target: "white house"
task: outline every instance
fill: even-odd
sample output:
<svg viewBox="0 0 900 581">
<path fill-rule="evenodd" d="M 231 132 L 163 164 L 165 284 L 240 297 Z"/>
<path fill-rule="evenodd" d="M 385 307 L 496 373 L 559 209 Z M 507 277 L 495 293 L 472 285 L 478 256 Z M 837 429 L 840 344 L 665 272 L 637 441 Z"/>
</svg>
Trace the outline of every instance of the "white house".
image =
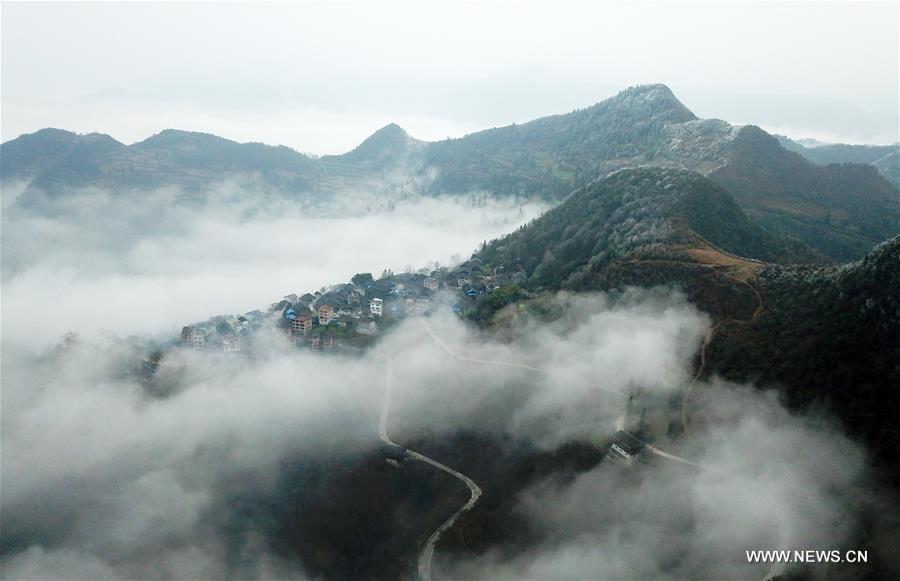
<svg viewBox="0 0 900 581">
<path fill-rule="evenodd" d="M 382 316 L 383 312 L 383 299 L 379 298 L 373 298 L 370 302 L 370 311 L 371 315 L 376 316 Z"/>
</svg>

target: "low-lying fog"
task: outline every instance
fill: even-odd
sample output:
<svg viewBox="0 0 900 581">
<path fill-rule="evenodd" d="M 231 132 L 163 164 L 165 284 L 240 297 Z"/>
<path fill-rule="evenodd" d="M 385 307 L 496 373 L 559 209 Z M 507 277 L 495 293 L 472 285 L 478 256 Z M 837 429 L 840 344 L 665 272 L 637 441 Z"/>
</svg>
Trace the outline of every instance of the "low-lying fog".
<svg viewBox="0 0 900 581">
<path fill-rule="evenodd" d="M 7 578 L 152 578 L 305 577 L 308 565 L 271 548 L 272 538 L 235 498 L 264 497 L 279 487 L 285 468 L 378 454 L 378 424 L 390 360 L 395 374 L 389 431 L 400 444 L 422 435 L 442 439 L 462 430 L 551 450 L 569 441 L 587 442 L 613 430 L 633 386 L 672 402 L 690 379 L 692 359 L 710 322 L 679 294 L 662 291 L 629 292 L 620 297 L 557 295 L 564 316 L 549 325 L 524 316 L 514 320 L 511 344 L 490 341 L 443 308 L 427 321 L 409 319 L 360 358 L 293 350 L 278 336 L 255 357 L 175 350 L 163 356 L 155 380 L 169 385 L 170 396 L 155 398 L 131 371 L 142 355 L 125 343 L 91 341 L 102 328 L 116 335 L 174 335 L 182 323 L 262 307 L 289 292 L 311 291 L 362 271 L 399 270 L 468 255 L 478 244 L 538 214 L 540 207 L 495 204 L 476 208 L 449 200 L 421 200 L 363 217 L 320 218 L 295 211 L 255 218 L 219 208 L 196 215 L 152 203 L 135 205 L 93 193 L 77 197 L 53 219 L 26 213 L 4 218 L 2 472 L 3 531 L 0 540 L 0 576 Z M 865 453 L 826 418 L 790 415 L 772 393 L 717 382 L 697 387 L 699 415 L 712 419 L 678 442 L 678 451 L 700 467 L 660 461 L 633 471 L 605 462 L 571 480 L 543 480 L 509 502 L 542 540 L 526 547 L 504 547 L 465 559 L 437 556 L 445 573 L 465 578 L 760 578 L 769 567 L 746 564 L 744 549 L 842 549 L 878 503 Z M 457 360 L 451 352 L 487 360 L 528 364 L 544 372 Z M 897 536 L 891 531 L 866 549 L 883 556 Z M 75 331 L 88 339 L 52 347 L 66 331 Z M 295 502 L 302 527 L 305 504 Z M 425 324 L 448 348 L 430 338 Z"/>
<path fill-rule="evenodd" d="M 106 333 L 118 336 L 176 334 L 181 326 L 219 314 L 242 313 L 277 302 L 284 294 L 314 292 L 327 285 L 347 282 L 356 272 L 372 272 L 376 279 L 385 268 L 398 272 L 421 268 L 437 260 L 442 264 L 464 260 L 483 242 L 510 231 L 538 215 L 545 207 L 530 203 L 475 201 L 470 198 L 450 199 L 419 198 L 386 205 L 370 214 L 343 199 L 332 208 L 293 207 L 282 200 L 260 208 L 242 201 L 247 192 L 229 191 L 198 207 L 175 205 L 175 191 L 124 196 L 102 191 L 71 191 L 55 200 L 51 211 L 44 205 L 5 211 L 2 224 L 3 292 L 3 339 L 32 347 L 46 346 L 70 331 L 89 338 Z"/>
</svg>

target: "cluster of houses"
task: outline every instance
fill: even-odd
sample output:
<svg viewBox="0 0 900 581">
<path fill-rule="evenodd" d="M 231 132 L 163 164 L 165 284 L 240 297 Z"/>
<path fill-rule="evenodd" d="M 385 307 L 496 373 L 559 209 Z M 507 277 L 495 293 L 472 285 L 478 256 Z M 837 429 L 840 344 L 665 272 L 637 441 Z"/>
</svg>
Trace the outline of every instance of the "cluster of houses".
<svg viewBox="0 0 900 581">
<path fill-rule="evenodd" d="M 456 311 L 461 313 L 464 301 L 472 301 L 505 285 L 518 282 L 524 273 L 507 274 L 501 271 L 483 268 L 477 257 L 452 269 L 444 267 L 427 272 L 393 274 L 388 272 L 376 281 L 369 275 L 357 275 L 352 282 L 341 284 L 313 293 L 285 295 L 279 302 L 271 304 L 267 313 L 256 311 L 212 325 L 183 327 L 180 341 L 184 347 L 199 350 L 218 350 L 226 352 L 240 352 L 248 333 L 266 322 L 275 326 L 292 345 L 324 351 L 340 344 L 361 345 L 382 332 L 385 327 L 405 317 L 426 316 L 431 312 L 437 292 L 448 291 L 457 297 Z"/>
</svg>

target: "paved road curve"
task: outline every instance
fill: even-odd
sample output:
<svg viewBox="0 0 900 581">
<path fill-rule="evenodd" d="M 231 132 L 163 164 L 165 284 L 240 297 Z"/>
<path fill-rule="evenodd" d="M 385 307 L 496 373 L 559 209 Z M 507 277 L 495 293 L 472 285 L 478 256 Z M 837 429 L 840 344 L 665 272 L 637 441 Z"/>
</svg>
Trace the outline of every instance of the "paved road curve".
<svg viewBox="0 0 900 581">
<path fill-rule="evenodd" d="M 431 564 L 436 543 L 444 532 L 451 528 L 460 515 L 474 506 L 483 492 L 473 480 L 461 473 L 443 464 L 412 450 L 407 450 L 408 456 L 416 460 L 424 462 L 459 479 L 470 489 L 470 499 L 462 506 L 448 519 L 437 528 L 428 539 L 419 554 L 417 564 L 418 573 L 421 579 L 431 581 Z M 388 360 L 386 366 L 386 387 L 382 407 L 379 425 L 379 437 L 386 445 L 398 445 L 391 440 L 387 430 L 387 423 L 389 419 L 393 387 L 393 369 L 392 362 Z"/>
<path fill-rule="evenodd" d="M 416 459 L 425 462 L 440 470 L 452 475 L 466 484 L 470 491 L 470 499 L 448 519 L 433 532 L 420 552 L 417 565 L 420 578 L 427 581 L 431 580 L 431 565 L 435 544 L 444 532 L 452 527 L 456 520 L 462 513 L 471 509 L 477 502 L 482 492 L 476 483 L 465 475 L 442 464 L 432 459 L 410 450 L 407 454 Z"/>
</svg>

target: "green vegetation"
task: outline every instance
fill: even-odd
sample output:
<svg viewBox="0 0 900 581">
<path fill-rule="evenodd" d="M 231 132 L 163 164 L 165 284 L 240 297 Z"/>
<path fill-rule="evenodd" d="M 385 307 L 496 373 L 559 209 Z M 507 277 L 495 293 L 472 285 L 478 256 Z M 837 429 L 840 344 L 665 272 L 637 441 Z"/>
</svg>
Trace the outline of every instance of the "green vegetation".
<svg viewBox="0 0 900 581">
<path fill-rule="evenodd" d="M 748 324 L 729 324 L 716 334 L 707 351 L 708 373 L 739 381 L 752 380 L 760 386 L 780 386 L 789 404 L 799 408 L 816 404 L 827 406 L 841 418 L 850 432 L 862 436 L 886 466 L 891 467 L 893 479 L 900 484 L 900 428 L 895 421 L 900 415 L 900 401 L 897 390 L 900 385 L 900 237 L 881 245 L 861 262 L 840 267 L 768 266 L 760 271 L 759 278 L 765 309 L 758 319 Z"/>
<path fill-rule="evenodd" d="M 755 221 L 773 232 L 795 237 L 836 261 L 844 262 L 859 259 L 881 241 L 900 233 L 900 197 L 895 187 L 891 186 L 873 166 L 848 164 L 817 166 L 797 154 L 781 147 L 776 138 L 755 127 L 749 126 L 742 129 L 735 140 L 733 158 L 730 163 L 710 174 L 710 178 L 727 189 L 738 203 Z"/>
</svg>

